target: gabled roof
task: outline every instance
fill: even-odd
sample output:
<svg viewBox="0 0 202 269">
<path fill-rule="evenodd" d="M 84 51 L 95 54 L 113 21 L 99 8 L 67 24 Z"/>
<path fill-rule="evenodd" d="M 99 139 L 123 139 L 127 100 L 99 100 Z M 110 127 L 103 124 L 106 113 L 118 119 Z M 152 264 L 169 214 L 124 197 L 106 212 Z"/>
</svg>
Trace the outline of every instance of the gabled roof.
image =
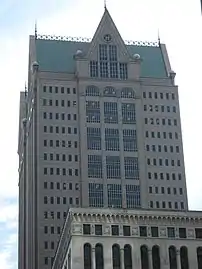
<svg viewBox="0 0 202 269">
<path fill-rule="evenodd" d="M 67 41 L 61 40 L 44 39 L 42 38 L 36 39 L 36 59 L 39 64 L 39 70 L 42 71 L 52 72 L 56 72 L 75 73 L 75 63 L 74 56 L 77 51 L 80 50 L 85 54 L 89 52 L 91 47 L 95 41 L 97 35 L 99 31 L 103 26 L 108 21 L 115 30 L 119 39 L 120 43 L 122 43 L 122 47 L 128 51 L 130 57 L 133 57 L 134 54 L 140 54 L 142 60 L 141 67 L 141 77 L 166 78 L 167 74 L 162 52 L 160 46 L 152 46 L 128 45 L 124 43 L 107 9 L 105 9 L 105 12 L 92 40 L 92 42 L 78 41 L 72 41 L 67 38 Z"/>
</svg>

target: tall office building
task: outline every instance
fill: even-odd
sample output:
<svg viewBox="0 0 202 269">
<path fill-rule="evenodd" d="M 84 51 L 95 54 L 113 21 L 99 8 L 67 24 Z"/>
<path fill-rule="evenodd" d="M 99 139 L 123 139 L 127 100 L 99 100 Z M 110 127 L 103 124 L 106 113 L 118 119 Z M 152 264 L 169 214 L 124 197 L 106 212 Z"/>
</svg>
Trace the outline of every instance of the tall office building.
<svg viewBox="0 0 202 269">
<path fill-rule="evenodd" d="M 171 69 L 165 45 L 158 42 L 124 42 L 119 33 L 107 9 L 106 9 L 92 40 L 44 36 L 30 36 L 28 82 L 28 90 L 20 95 L 19 145 L 19 269 L 43 269 L 50 268 L 54 258 L 55 252 L 68 207 L 85 207 L 135 209 L 140 208 L 158 210 L 188 210 L 179 106 L 178 89 L 174 82 L 175 74 Z"/>
</svg>

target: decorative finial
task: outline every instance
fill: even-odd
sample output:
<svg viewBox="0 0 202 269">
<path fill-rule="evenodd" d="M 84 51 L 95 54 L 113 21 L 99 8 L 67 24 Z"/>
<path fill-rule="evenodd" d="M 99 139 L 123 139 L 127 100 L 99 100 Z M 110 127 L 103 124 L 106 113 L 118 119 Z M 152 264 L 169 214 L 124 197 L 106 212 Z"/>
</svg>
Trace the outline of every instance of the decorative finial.
<svg viewBox="0 0 202 269">
<path fill-rule="evenodd" d="M 158 42 L 159 46 L 161 43 L 160 36 L 160 32 L 158 28 Z"/>
<path fill-rule="evenodd" d="M 107 2 L 108 1 L 104 0 L 104 6 L 105 10 L 107 7 Z"/>
<path fill-rule="evenodd" d="M 35 39 L 37 39 L 37 21 L 35 21 Z"/>
</svg>

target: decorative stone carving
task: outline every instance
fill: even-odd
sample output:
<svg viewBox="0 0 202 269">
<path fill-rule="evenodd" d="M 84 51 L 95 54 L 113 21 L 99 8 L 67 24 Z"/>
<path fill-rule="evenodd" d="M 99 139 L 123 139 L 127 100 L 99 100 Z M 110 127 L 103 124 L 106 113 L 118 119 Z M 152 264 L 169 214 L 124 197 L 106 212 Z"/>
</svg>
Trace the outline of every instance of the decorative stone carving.
<svg viewBox="0 0 202 269">
<path fill-rule="evenodd" d="M 166 228 L 162 227 L 160 227 L 159 232 L 160 237 L 166 237 Z"/>
<path fill-rule="evenodd" d="M 139 228 L 137 227 L 132 227 L 131 231 L 132 229 L 132 232 L 131 232 L 133 236 L 139 236 Z"/>
<path fill-rule="evenodd" d="M 95 225 L 93 223 L 91 226 L 91 234 L 94 235 L 95 233 Z"/>
<path fill-rule="evenodd" d="M 123 236 L 123 225 L 119 225 L 119 235 L 122 236 Z"/>
<path fill-rule="evenodd" d="M 190 238 L 195 238 L 195 234 L 194 229 L 190 228 L 187 230 L 187 237 Z"/>
<path fill-rule="evenodd" d="M 148 237 L 151 237 L 151 227 L 149 226 L 148 225 L 147 230 Z"/>
<path fill-rule="evenodd" d="M 110 235 L 110 225 L 105 225 L 103 231 L 104 229 L 104 234 L 106 235 Z"/>
<path fill-rule="evenodd" d="M 82 225 L 80 224 L 73 224 L 72 227 L 72 233 L 75 234 L 82 234 Z"/>
</svg>

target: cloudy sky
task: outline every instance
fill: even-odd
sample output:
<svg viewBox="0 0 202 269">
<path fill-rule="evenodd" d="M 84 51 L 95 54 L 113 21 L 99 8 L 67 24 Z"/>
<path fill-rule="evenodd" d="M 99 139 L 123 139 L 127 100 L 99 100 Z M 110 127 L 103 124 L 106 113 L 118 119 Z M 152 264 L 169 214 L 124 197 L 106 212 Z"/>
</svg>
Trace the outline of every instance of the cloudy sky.
<svg viewBox="0 0 202 269">
<path fill-rule="evenodd" d="M 29 35 L 34 33 L 34 24 L 37 19 L 38 33 L 45 34 L 72 36 L 92 37 L 104 11 L 104 0 L 0 0 L 0 58 L 1 62 L 0 71 L 1 82 L 0 87 L 1 92 L 0 105 L 0 120 L 1 124 L 0 141 L 1 156 L 0 214 L 0 269 L 17 269 L 17 229 L 18 169 L 17 146 L 18 124 L 19 92 L 24 89 L 24 85 L 27 78 L 28 54 L 28 43 Z M 178 74 L 176 80 L 179 88 L 185 159 L 189 201 L 190 209 L 202 209 L 202 178 L 200 168 L 202 146 L 201 141 L 201 124 L 202 76 L 201 72 L 202 54 L 202 26 L 200 10 L 200 0 L 108 0 L 108 8 L 124 40 L 157 40 L 159 28 L 161 42 L 166 43 L 173 70 Z"/>
</svg>

